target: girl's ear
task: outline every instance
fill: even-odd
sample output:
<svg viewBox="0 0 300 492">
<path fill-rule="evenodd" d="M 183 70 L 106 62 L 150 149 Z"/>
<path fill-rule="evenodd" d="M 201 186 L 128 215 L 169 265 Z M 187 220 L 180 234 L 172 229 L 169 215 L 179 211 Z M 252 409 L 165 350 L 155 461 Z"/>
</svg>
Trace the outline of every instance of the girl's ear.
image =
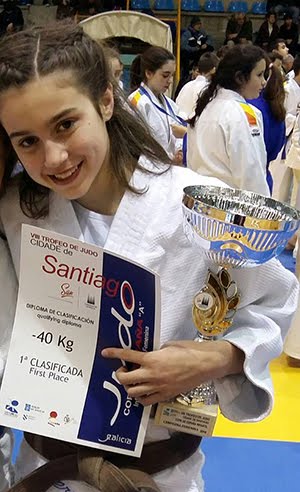
<svg viewBox="0 0 300 492">
<path fill-rule="evenodd" d="M 235 75 L 235 80 L 239 88 L 241 88 L 246 82 L 245 78 L 241 71 L 237 71 Z"/>
<path fill-rule="evenodd" d="M 147 80 L 151 80 L 152 77 L 154 72 L 153 72 L 149 70 L 145 70 L 145 75 Z"/>
<path fill-rule="evenodd" d="M 114 106 L 114 102 L 113 89 L 112 84 L 109 84 L 106 90 L 100 99 L 99 106 L 103 120 L 106 122 L 110 120 L 113 114 Z"/>
</svg>

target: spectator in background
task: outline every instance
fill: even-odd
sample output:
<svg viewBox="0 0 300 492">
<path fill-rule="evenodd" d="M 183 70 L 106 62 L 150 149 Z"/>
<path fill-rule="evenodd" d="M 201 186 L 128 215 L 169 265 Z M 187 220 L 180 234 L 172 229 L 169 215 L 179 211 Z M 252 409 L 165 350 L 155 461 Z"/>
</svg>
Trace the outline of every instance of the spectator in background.
<svg viewBox="0 0 300 492">
<path fill-rule="evenodd" d="M 78 14 L 82 15 L 91 16 L 103 11 L 103 4 L 102 0 L 79 0 L 78 5 Z"/>
<path fill-rule="evenodd" d="M 20 8 L 16 4 L 15 0 L 3 0 L 3 10 L 0 14 L 0 36 L 6 33 L 10 33 L 18 31 L 23 29 L 24 24 L 24 20 L 22 12 Z"/>
<path fill-rule="evenodd" d="M 56 20 L 60 20 L 64 19 L 68 17 L 73 17 L 76 13 L 77 10 L 76 5 L 76 0 L 53 0 L 53 5 L 57 5 L 57 9 Z"/>
<path fill-rule="evenodd" d="M 281 26 L 279 30 L 279 37 L 283 39 L 284 39 L 285 43 L 288 48 L 290 53 L 295 56 L 297 49 L 299 32 L 298 34 L 298 25 L 292 21 L 292 15 L 288 14 L 284 14 L 284 22 Z"/>
<path fill-rule="evenodd" d="M 281 1 L 275 0 L 268 0 L 267 3 L 267 11 L 271 10 L 272 9 L 276 14 L 281 15 L 287 13 L 291 15 L 292 15 L 294 22 L 297 23 L 299 16 L 299 7 L 295 5 L 299 3 L 299 1 L 295 0 L 285 0 Z"/>
<path fill-rule="evenodd" d="M 282 66 L 285 73 L 286 78 L 289 79 L 289 78 L 293 78 L 295 74 L 294 73 L 293 68 L 294 58 L 290 53 L 284 57 L 282 61 Z"/>
<path fill-rule="evenodd" d="M 210 36 L 206 32 L 202 27 L 202 20 L 198 17 L 194 17 L 191 21 L 189 26 L 183 33 L 181 37 L 181 49 L 182 71 L 182 76 L 184 77 L 188 76 L 191 67 L 195 62 L 197 63 L 201 55 L 206 52 L 211 52 L 214 50 Z"/>
<path fill-rule="evenodd" d="M 225 40 L 225 44 L 231 45 L 238 44 L 247 44 L 252 43 L 252 38 L 253 34 L 252 23 L 247 17 L 245 13 L 239 12 L 241 13 L 236 13 L 229 19 L 226 30 Z"/>
<path fill-rule="evenodd" d="M 280 67 L 283 79 L 283 81 L 285 77 L 285 73 L 282 64 L 284 57 L 288 55 L 289 50 L 285 43 L 283 39 L 277 39 L 275 43 L 273 44 L 273 48 L 271 53 L 270 56 L 271 62 L 276 61 L 277 66 Z"/>
<path fill-rule="evenodd" d="M 282 56 L 282 60 L 289 52 L 289 48 L 286 45 L 285 40 L 283 39 L 278 38 L 273 44 L 272 47 L 272 52 L 274 52 L 279 54 Z"/>
<path fill-rule="evenodd" d="M 266 20 L 262 24 L 259 29 L 256 39 L 255 44 L 263 48 L 264 50 L 269 51 L 271 50 L 271 47 L 279 36 L 279 28 L 277 24 L 277 18 L 276 14 L 272 12 L 268 12 L 266 15 Z"/>
<path fill-rule="evenodd" d="M 283 148 L 285 143 L 285 120 L 286 112 L 284 102 L 285 104 L 285 92 L 282 81 L 281 71 L 272 63 L 268 62 L 268 66 L 265 75 L 267 82 L 265 87 L 258 98 L 249 100 L 247 101 L 250 103 L 261 111 L 263 119 L 264 139 L 267 155 L 267 181 L 271 195 L 273 188 L 273 180 L 269 168 L 270 162 L 275 160 L 280 152 Z"/>
</svg>

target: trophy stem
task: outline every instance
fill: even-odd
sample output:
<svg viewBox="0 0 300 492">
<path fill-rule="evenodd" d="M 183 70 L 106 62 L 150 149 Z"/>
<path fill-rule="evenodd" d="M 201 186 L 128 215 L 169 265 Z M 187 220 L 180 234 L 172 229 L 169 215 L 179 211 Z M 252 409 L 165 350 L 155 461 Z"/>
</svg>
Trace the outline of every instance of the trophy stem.
<svg viewBox="0 0 300 492">
<path fill-rule="evenodd" d="M 223 266 L 215 273 L 209 270 L 206 283 L 200 291 L 194 296 L 193 311 L 193 320 L 198 332 L 195 341 L 200 342 L 217 340 L 230 326 L 239 301 L 239 296 L 236 284 L 231 278 L 226 266 Z M 213 381 L 207 381 L 187 393 L 178 395 L 176 401 L 184 405 L 195 407 L 206 405 L 215 405 L 217 402 L 217 396 Z"/>
<path fill-rule="evenodd" d="M 213 381 L 208 381 L 201 384 L 189 392 L 184 394 L 184 393 L 177 396 L 176 401 L 184 405 L 189 406 L 197 407 L 205 405 L 213 405 L 217 403 L 217 396 Z M 195 340 L 195 342 L 212 341 L 219 338 L 216 336 L 211 337 L 201 334 L 199 331 Z"/>
</svg>

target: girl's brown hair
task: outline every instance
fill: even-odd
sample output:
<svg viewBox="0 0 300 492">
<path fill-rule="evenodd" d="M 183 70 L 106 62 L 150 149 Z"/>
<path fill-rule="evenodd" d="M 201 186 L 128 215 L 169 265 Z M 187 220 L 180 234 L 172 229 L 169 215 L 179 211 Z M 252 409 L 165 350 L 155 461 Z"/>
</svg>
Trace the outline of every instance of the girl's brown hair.
<svg viewBox="0 0 300 492">
<path fill-rule="evenodd" d="M 286 113 L 285 104 L 284 106 L 285 98 L 285 92 L 283 82 L 283 77 L 281 73 L 280 69 L 273 65 L 270 65 L 270 60 L 266 58 L 267 65 L 267 69 L 265 75 L 267 81 L 266 86 L 263 91 L 263 96 L 265 100 L 269 103 L 270 109 L 272 114 L 277 121 L 281 122 L 285 120 Z"/>
<path fill-rule="evenodd" d="M 216 70 L 215 74 L 212 75 L 210 83 L 205 90 L 202 91 L 197 101 L 195 112 L 195 114 L 189 121 L 191 128 L 195 126 L 197 120 L 204 110 L 207 104 L 215 98 L 220 88 L 223 88 L 238 92 L 242 85 L 250 79 L 251 73 L 254 68 L 259 61 L 265 59 L 264 51 L 259 47 L 251 45 L 244 46 L 236 46 L 230 49 L 221 60 Z"/>
<path fill-rule="evenodd" d="M 140 86 L 141 82 L 146 82 L 147 78 L 146 75 L 146 71 L 155 72 L 159 69 L 165 64 L 169 61 L 175 61 L 175 56 L 171 52 L 164 48 L 159 46 L 149 46 L 143 53 L 136 56 L 131 65 L 130 72 L 130 90 L 133 91 L 137 89 Z"/>
<path fill-rule="evenodd" d="M 114 109 L 112 117 L 106 124 L 110 142 L 110 163 L 112 172 L 121 187 L 136 193 L 141 192 L 130 185 L 129 180 L 132 173 L 136 168 L 141 168 L 137 161 L 142 154 L 156 163 L 172 164 L 166 153 L 151 135 L 138 113 L 128 110 L 126 103 L 116 85 L 111 80 L 109 67 L 102 47 L 95 41 L 85 34 L 81 27 L 69 21 L 62 21 L 48 26 L 38 27 L 20 32 L 7 36 L 0 41 L 0 105 L 5 92 L 11 88 L 19 88 L 38 77 L 46 76 L 55 72 L 62 73 L 68 72 L 72 74 L 74 81 L 73 85 L 90 99 L 100 116 L 99 102 L 108 87 L 113 83 L 115 100 Z M 26 215 L 35 218 L 47 216 L 49 208 L 49 189 L 34 182 L 25 171 L 20 179 L 20 196 L 21 208 Z M 10 175 L 11 168 L 18 158 L 14 155 L 13 162 L 8 163 L 6 178 Z M 3 128 L 5 139 L 7 144 L 7 137 Z M 8 152 L 11 156 L 11 144 Z"/>
</svg>

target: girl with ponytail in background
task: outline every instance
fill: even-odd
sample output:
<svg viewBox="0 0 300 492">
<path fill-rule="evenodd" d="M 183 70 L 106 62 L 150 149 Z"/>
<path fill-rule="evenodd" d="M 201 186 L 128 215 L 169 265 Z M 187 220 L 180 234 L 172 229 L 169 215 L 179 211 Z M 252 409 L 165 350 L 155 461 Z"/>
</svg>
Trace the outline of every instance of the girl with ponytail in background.
<svg viewBox="0 0 300 492">
<path fill-rule="evenodd" d="M 188 166 L 202 175 L 216 177 L 233 187 L 256 192 L 269 196 L 269 190 L 266 179 L 267 156 L 263 136 L 263 129 L 262 114 L 245 100 L 257 98 L 266 84 L 264 76 L 266 68 L 265 54 L 261 49 L 255 46 L 236 46 L 229 51 L 220 62 L 207 88 L 203 91 L 198 99 L 194 117 L 189 121 L 187 158 Z"/>
</svg>

